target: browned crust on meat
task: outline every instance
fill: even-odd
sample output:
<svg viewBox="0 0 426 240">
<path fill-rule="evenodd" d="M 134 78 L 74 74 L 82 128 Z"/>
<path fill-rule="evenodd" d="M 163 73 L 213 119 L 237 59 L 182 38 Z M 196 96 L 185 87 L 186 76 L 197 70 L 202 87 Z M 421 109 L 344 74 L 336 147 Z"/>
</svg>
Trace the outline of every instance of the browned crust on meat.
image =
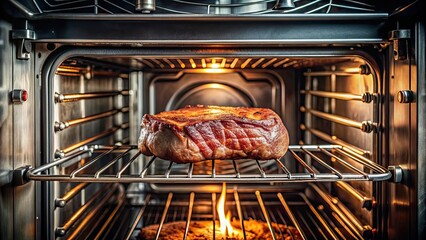
<svg viewBox="0 0 426 240">
<path fill-rule="evenodd" d="M 164 112 L 154 115 L 145 115 L 141 125 L 141 134 L 139 140 L 139 149 L 146 155 L 152 155 L 179 163 L 196 162 L 211 159 L 260 159 L 264 160 L 281 158 L 287 150 L 289 141 L 287 132 L 279 116 L 270 109 L 262 108 L 230 107 L 208 106 L 196 105 L 173 111 Z"/>
<path fill-rule="evenodd" d="M 228 120 L 268 127 L 272 122 L 267 120 L 279 118 L 279 117 L 276 113 L 269 109 L 263 108 L 231 107 L 217 106 L 210 106 L 199 105 L 195 106 L 188 106 L 184 108 L 176 110 L 163 112 L 153 115 L 146 114 L 144 117 L 148 121 L 155 121 L 161 124 L 167 125 L 171 128 L 180 131 L 184 130 L 184 126 L 194 125 L 202 122 L 219 120 L 221 121 Z"/>
</svg>

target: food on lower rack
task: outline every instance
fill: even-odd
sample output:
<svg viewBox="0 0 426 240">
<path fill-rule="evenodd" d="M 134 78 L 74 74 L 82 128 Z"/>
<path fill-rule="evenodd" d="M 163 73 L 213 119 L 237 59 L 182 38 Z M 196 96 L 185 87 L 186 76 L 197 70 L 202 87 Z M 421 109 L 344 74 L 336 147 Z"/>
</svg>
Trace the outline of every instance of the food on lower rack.
<svg viewBox="0 0 426 240">
<path fill-rule="evenodd" d="M 267 223 L 257 220 L 250 219 L 244 221 L 245 232 L 246 234 L 246 239 L 266 240 L 273 239 Z M 188 240 L 202 240 L 213 239 L 213 225 L 212 221 L 191 221 L 187 237 Z M 186 222 L 181 221 L 164 224 L 160 233 L 159 239 L 168 240 L 183 239 L 186 225 Z M 276 239 L 281 239 L 285 240 L 296 239 L 294 240 L 302 239 L 300 234 L 297 229 L 291 226 L 286 226 L 282 224 L 272 223 L 272 226 L 275 232 Z M 242 240 L 244 237 L 241 227 L 240 222 L 234 219 L 232 223 L 234 230 L 232 234 L 228 234 L 228 238 L 221 233 L 219 224 L 216 222 L 215 231 L 215 239 L 220 240 L 230 239 L 237 240 Z M 156 234 L 159 224 L 154 224 L 143 228 L 140 234 L 140 238 L 146 240 L 155 239 Z"/>
<path fill-rule="evenodd" d="M 270 109 L 261 108 L 208 106 L 199 105 L 190 106 L 177 110 L 164 112 L 154 115 L 145 114 L 141 126 L 141 132 L 138 145 L 142 153 L 149 156 L 154 155 L 158 157 L 178 163 L 186 163 L 214 159 L 254 159 L 265 160 L 281 158 L 286 153 L 289 143 L 288 133 L 279 116 Z"/>
</svg>

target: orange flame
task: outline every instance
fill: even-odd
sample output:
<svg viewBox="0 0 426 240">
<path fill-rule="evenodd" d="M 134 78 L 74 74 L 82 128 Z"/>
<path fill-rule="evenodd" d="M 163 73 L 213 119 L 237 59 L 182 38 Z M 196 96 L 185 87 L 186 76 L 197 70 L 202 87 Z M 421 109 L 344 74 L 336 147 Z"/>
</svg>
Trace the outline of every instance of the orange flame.
<svg viewBox="0 0 426 240">
<path fill-rule="evenodd" d="M 231 223 L 231 212 L 228 210 L 227 214 L 225 216 L 225 209 L 226 189 L 226 184 L 224 181 L 222 189 L 222 192 L 217 205 L 217 211 L 219 216 L 220 226 L 220 230 L 222 234 L 226 236 L 234 234 L 233 233 L 233 229 Z"/>
</svg>

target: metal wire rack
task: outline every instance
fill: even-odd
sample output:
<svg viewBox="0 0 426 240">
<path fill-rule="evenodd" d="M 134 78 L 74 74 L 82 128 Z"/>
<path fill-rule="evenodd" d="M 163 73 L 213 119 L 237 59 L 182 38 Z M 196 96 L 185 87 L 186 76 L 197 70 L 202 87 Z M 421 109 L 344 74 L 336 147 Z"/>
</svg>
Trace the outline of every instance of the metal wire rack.
<svg viewBox="0 0 426 240">
<path fill-rule="evenodd" d="M 60 14 L 73 14 L 77 13 L 90 14 L 136 14 L 145 13 L 168 14 L 187 14 L 228 15 L 253 14 L 269 14 L 314 13 L 368 13 L 375 12 L 376 8 L 370 1 L 364 0 L 294 0 L 294 7 L 283 10 L 277 10 L 275 7 L 277 0 L 254 0 L 250 1 L 224 0 L 205 0 L 201 1 L 189 0 L 161 0 L 151 1 L 148 8 L 144 8 L 142 1 L 122 0 L 115 1 L 107 0 L 34 0 L 30 1 L 22 0 L 11 0 L 12 3 L 19 8 L 37 15 Z"/>
<path fill-rule="evenodd" d="M 185 229 L 174 229 L 186 240 L 191 229 L 191 222 L 210 222 L 212 226 L 218 225 L 218 217 L 216 213 L 216 205 L 219 197 L 217 193 L 200 193 L 196 192 L 184 193 L 153 193 L 127 192 L 127 200 L 121 187 L 116 184 L 107 184 L 95 194 L 76 212 L 54 230 L 57 237 L 77 238 L 84 235 L 90 239 L 101 239 L 115 237 L 112 239 L 137 239 L 143 228 L 151 226 L 156 229 L 156 240 L 169 223 L 184 223 Z M 248 233 L 247 227 L 251 218 L 265 224 L 273 239 L 297 239 L 359 239 L 370 238 L 374 228 L 359 221 L 352 212 L 347 209 L 337 201 L 332 201 L 334 197 L 315 184 L 310 184 L 303 192 L 267 192 L 263 191 L 243 192 L 236 190 L 228 190 L 226 197 L 226 209 L 230 211 L 234 219 L 245 238 Z M 288 231 L 290 227 L 297 230 L 300 235 L 294 235 L 296 231 Z M 212 230 L 210 238 L 215 239 L 215 230 Z M 280 224 L 278 228 L 270 227 L 276 223 Z"/>
<path fill-rule="evenodd" d="M 118 182 L 173 183 L 219 183 L 223 182 L 238 183 L 303 182 L 328 181 L 380 181 L 389 179 L 392 175 L 387 169 L 345 147 L 337 145 L 290 145 L 286 158 L 263 161 L 259 160 L 210 160 L 199 163 L 181 164 L 169 163 L 162 173 L 155 163 L 159 161 L 163 162 L 160 166 L 164 164 L 164 160 L 153 157 L 145 164 L 142 171 L 138 174 L 129 174 L 129 168 L 138 161 L 145 161 L 135 145 L 118 146 L 86 145 L 69 152 L 63 157 L 49 163 L 27 171 L 27 178 L 32 180 L 74 182 Z M 61 167 L 68 166 L 84 159 L 83 164 L 70 172 L 60 171 Z M 298 167 L 293 171 L 288 170 L 290 163 L 296 163 Z M 114 171 L 113 165 L 118 166 L 118 171 Z M 102 166 L 94 169 L 93 166 Z"/>
</svg>

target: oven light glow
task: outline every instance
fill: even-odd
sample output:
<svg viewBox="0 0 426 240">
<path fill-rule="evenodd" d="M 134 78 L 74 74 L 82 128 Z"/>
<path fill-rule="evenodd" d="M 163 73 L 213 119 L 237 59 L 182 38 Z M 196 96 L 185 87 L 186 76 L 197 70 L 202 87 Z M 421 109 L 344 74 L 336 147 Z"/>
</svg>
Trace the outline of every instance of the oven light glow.
<svg viewBox="0 0 426 240">
<path fill-rule="evenodd" d="M 217 69 L 221 66 L 217 63 L 212 63 L 210 66 L 210 68 L 215 69 Z"/>
<path fill-rule="evenodd" d="M 234 234 L 233 232 L 233 228 L 231 224 L 231 213 L 228 209 L 228 211 L 225 216 L 225 210 L 226 190 L 226 184 L 224 181 L 222 188 L 222 192 L 217 205 L 217 210 L 220 222 L 220 229 L 221 233 L 225 236 L 230 236 Z"/>
<path fill-rule="evenodd" d="M 208 73 L 222 73 L 231 72 L 227 69 L 223 69 L 217 68 L 219 69 L 209 68 L 205 68 L 207 69 L 203 69 L 202 68 L 203 72 Z"/>
<path fill-rule="evenodd" d="M 354 67 L 356 68 L 347 68 L 343 71 L 345 72 L 350 73 L 360 73 L 360 68 Z"/>
</svg>

